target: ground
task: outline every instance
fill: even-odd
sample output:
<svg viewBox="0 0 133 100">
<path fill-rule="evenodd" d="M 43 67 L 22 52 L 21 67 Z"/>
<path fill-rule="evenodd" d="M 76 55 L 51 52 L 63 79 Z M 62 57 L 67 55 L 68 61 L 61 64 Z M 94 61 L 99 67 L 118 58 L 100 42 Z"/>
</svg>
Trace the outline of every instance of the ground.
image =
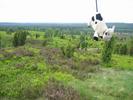
<svg viewBox="0 0 133 100">
<path fill-rule="evenodd" d="M 111 65 L 107 67 L 102 64 L 101 57 L 100 49 L 94 48 L 102 46 L 102 42 L 96 43 L 95 41 L 89 42 L 92 47 L 86 50 L 82 49 L 81 50 L 77 49 L 74 51 L 72 56 L 65 53 L 65 56 L 61 48 L 63 46 L 67 46 L 68 42 L 73 42 L 73 45 L 76 40 L 62 39 L 55 37 L 49 42 L 47 46 L 41 45 L 43 38 L 42 36 L 38 39 L 34 39 L 35 41 L 28 39 L 26 45 L 17 47 L 13 47 L 0 49 L 0 99 L 3 100 L 46 100 L 103 100 L 132 100 L 133 96 L 133 57 L 121 55 L 113 54 L 112 61 Z M 40 42 L 40 45 L 36 44 Z"/>
</svg>

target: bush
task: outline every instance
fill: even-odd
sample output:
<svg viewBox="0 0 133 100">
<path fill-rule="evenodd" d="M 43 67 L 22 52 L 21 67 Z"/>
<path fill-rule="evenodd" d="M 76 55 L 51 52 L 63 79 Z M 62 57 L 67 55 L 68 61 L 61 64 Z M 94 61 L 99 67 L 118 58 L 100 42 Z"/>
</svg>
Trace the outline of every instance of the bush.
<svg viewBox="0 0 133 100">
<path fill-rule="evenodd" d="M 52 38 L 54 33 L 53 34 L 53 29 L 49 28 L 51 29 L 48 29 L 45 31 L 44 38 Z"/>
<path fill-rule="evenodd" d="M 45 46 L 48 44 L 48 39 L 47 39 L 43 41 L 42 45 Z"/>
<path fill-rule="evenodd" d="M 126 55 L 128 50 L 127 48 L 127 44 L 124 44 L 121 48 L 121 53 L 120 54 Z"/>
<path fill-rule="evenodd" d="M 4 32 L 1 32 L 0 35 L 0 48 L 1 48 L 11 47 L 12 45 L 12 41 L 11 43 L 12 39 L 11 36 L 6 35 Z"/>
<path fill-rule="evenodd" d="M 65 39 L 65 34 L 61 33 L 60 36 L 61 39 Z"/>
<path fill-rule="evenodd" d="M 128 54 L 128 48 L 126 43 L 122 44 L 124 43 L 120 43 L 116 44 L 114 49 L 114 53 L 124 55 Z"/>
<path fill-rule="evenodd" d="M 2 39 L 1 34 L 0 35 L 0 50 L 2 47 L 2 41 L 1 43 Z"/>
<path fill-rule="evenodd" d="M 18 31 L 14 34 L 13 43 L 14 47 L 21 46 L 25 44 L 26 38 L 29 33 L 26 31 Z"/>
<path fill-rule="evenodd" d="M 114 37 L 112 37 L 110 41 L 105 41 L 105 43 L 103 48 L 102 59 L 103 63 L 104 63 L 108 64 L 111 60 L 113 51 L 114 43 Z"/>
<path fill-rule="evenodd" d="M 9 36 L 10 35 L 14 32 L 14 30 L 9 28 L 9 29 L 6 30 L 6 32 Z"/>
<path fill-rule="evenodd" d="M 79 48 L 87 50 L 88 44 L 87 37 L 85 35 L 81 34 L 80 36 L 80 40 L 78 45 L 77 48 Z"/>
<path fill-rule="evenodd" d="M 36 39 L 40 37 L 40 34 L 36 33 L 35 35 Z"/>
<path fill-rule="evenodd" d="M 131 56 L 133 56 L 133 36 L 132 38 L 130 38 L 129 42 L 128 45 L 129 43 L 128 48 L 128 54 Z"/>
<path fill-rule="evenodd" d="M 74 55 L 75 47 L 71 46 L 73 45 L 68 44 L 68 46 L 64 47 L 65 46 L 61 47 L 61 52 L 62 50 L 63 55 L 69 58 L 70 58 Z"/>
<path fill-rule="evenodd" d="M 128 39 L 123 41 L 123 40 L 118 41 L 118 43 L 116 43 L 114 49 L 114 53 L 124 55 L 128 55 L 133 56 L 133 37 L 129 37 L 131 38 L 126 38 Z"/>
</svg>

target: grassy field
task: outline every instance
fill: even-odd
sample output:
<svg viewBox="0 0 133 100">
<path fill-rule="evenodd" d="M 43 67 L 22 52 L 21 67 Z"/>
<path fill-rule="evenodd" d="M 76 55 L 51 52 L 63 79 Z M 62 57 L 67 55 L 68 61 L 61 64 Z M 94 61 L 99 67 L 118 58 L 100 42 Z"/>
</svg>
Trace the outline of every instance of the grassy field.
<svg viewBox="0 0 133 100">
<path fill-rule="evenodd" d="M 73 56 L 69 57 L 65 56 L 62 50 L 62 47 L 67 47 L 70 43 L 72 47 L 76 45 L 81 40 L 77 37 L 73 39 L 69 36 L 65 36 L 65 38 L 55 37 L 51 38 L 45 46 L 43 42 L 47 40 L 42 34 L 45 32 L 29 31 L 31 34 L 31 36 L 28 36 L 25 46 L 13 47 L 10 41 L 10 44 L 8 39 L 7 43 L 3 41 L 3 47 L 5 48 L 0 49 L 0 100 L 108 100 L 132 100 L 133 96 L 133 57 L 126 55 L 121 55 L 113 54 L 112 61 L 111 65 L 108 67 L 104 66 L 101 60 L 101 52 L 103 44 L 103 41 L 98 42 L 94 41 L 89 38 L 88 41 L 89 46 L 87 50 L 81 49 L 82 50 L 77 49 L 73 52 Z M 0 32 L 3 37 L 7 37 L 12 38 L 12 35 L 8 35 L 4 32 Z M 36 33 L 40 34 L 40 37 L 34 38 Z M 8 44 L 9 42 L 10 46 L 4 46 L 4 44 Z M 70 49 L 66 49 L 66 53 L 67 51 Z"/>
</svg>

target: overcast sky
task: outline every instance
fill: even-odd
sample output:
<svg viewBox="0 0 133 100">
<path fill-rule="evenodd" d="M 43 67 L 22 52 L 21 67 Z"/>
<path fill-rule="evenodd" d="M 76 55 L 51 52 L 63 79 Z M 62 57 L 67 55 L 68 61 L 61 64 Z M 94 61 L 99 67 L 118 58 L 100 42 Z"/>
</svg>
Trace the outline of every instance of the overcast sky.
<svg viewBox="0 0 133 100">
<path fill-rule="evenodd" d="M 65 23 L 78 22 L 85 23 L 89 22 L 90 17 L 95 13 L 95 0 L 0 0 L 0 22 L 42 22 L 67 22 Z M 99 11 L 101 12 L 106 22 L 124 22 L 133 23 L 133 0 L 98 0 Z"/>
</svg>

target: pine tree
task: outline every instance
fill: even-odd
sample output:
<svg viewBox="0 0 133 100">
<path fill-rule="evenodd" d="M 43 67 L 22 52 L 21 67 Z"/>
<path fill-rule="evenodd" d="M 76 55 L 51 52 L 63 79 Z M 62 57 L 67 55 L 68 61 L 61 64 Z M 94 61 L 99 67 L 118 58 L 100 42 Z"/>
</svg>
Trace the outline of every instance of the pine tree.
<svg viewBox="0 0 133 100">
<path fill-rule="evenodd" d="M 112 56 L 114 44 L 114 37 L 112 37 L 110 41 L 105 41 L 104 47 L 103 48 L 102 59 L 103 63 L 107 64 L 110 63 Z"/>
<path fill-rule="evenodd" d="M 25 44 L 26 38 L 29 33 L 26 31 L 18 31 L 14 34 L 13 43 L 14 47 L 21 46 Z"/>
</svg>

